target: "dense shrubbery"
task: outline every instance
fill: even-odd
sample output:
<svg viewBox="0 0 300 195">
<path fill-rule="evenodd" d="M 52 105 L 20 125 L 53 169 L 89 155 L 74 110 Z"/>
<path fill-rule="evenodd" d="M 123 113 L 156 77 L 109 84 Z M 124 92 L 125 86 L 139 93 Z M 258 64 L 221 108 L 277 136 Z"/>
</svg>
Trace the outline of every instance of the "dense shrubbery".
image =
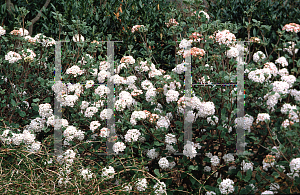
<svg viewBox="0 0 300 195">
<path fill-rule="evenodd" d="M 125 53 L 120 52 L 114 61 L 115 76 L 110 77 L 109 65 L 106 61 L 107 45 L 101 42 L 102 35 L 117 26 L 116 22 L 112 25 L 108 21 L 103 27 L 93 27 L 93 14 L 88 8 L 81 11 L 88 19 L 72 18 L 76 11 L 76 1 L 71 1 L 75 7 L 70 9 L 67 2 L 63 5 L 68 12 L 63 15 L 56 15 L 63 25 L 60 32 L 57 23 L 45 23 L 44 28 L 30 36 L 20 23 L 14 30 L 7 26 L 0 29 L 1 55 L 0 104 L 2 125 L 0 130 L 2 166 L 1 193 L 17 193 L 23 191 L 30 193 L 95 193 L 110 194 L 133 193 L 176 194 L 246 194 L 279 192 L 284 194 L 300 192 L 299 109 L 300 94 L 298 77 L 300 70 L 298 24 L 283 23 L 278 32 L 278 44 L 269 46 L 265 39 L 272 28 L 267 25 L 261 26 L 266 32 L 265 37 L 256 36 L 252 27 L 245 36 L 238 33 L 243 24 L 232 25 L 214 20 L 210 12 L 206 13 L 198 0 L 194 5 L 188 5 L 187 16 L 183 17 L 177 10 L 173 16 L 163 12 L 166 17 L 154 11 L 158 6 L 154 5 L 152 14 L 141 13 L 142 20 L 129 21 L 124 28 L 129 30 L 117 36 L 111 32 L 108 37 L 111 41 L 123 36 L 126 40 L 120 45 Z M 236 86 L 193 86 L 191 102 L 185 97 L 184 74 L 187 64 L 183 62 L 187 56 L 192 55 L 192 82 L 201 84 L 232 83 L 237 82 L 236 73 L 238 51 L 245 51 L 245 118 L 236 118 Z M 106 120 L 113 116 L 111 111 L 105 107 L 110 88 L 96 83 L 105 83 L 111 78 L 115 84 L 115 125 L 116 135 L 113 150 L 123 155 L 104 156 L 100 154 L 106 152 L 106 142 L 111 136 L 106 128 Z M 49 154 L 53 151 L 54 115 L 54 91 L 63 93 L 59 98 L 63 106 L 61 126 L 63 133 L 64 155 L 57 158 Z M 162 31 L 161 43 L 171 44 L 174 34 L 181 38 L 176 48 L 178 64 L 170 69 L 163 70 L 159 64 L 169 63 L 175 59 L 165 55 L 173 49 L 154 46 L 160 38 L 160 32 L 153 30 L 159 27 Z M 52 82 L 55 60 L 55 47 L 57 36 L 70 42 L 62 44 L 62 82 Z M 246 150 L 253 155 L 235 155 L 236 145 L 236 127 L 242 119 L 246 133 Z M 188 104 L 192 108 L 186 119 L 193 122 L 192 134 L 192 142 L 184 143 L 184 109 Z M 236 44 L 237 38 L 252 41 L 243 48 Z M 143 12 L 143 1 L 135 1 L 133 7 Z M 102 8 L 112 15 L 114 11 L 108 7 L 112 4 L 106 4 Z M 158 14 L 158 22 L 152 22 L 146 18 Z M 20 8 L 21 16 L 25 17 L 27 10 Z M 119 16 L 129 20 L 126 16 L 123 9 Z M 186 24 L 187 33 L 181 33 Z M 190 44 L 192 48 L 188 53 L 187 48 Z M 63 17 L 74 20 L 63 21 Z M 177 151 L 184 155 L 176 155 Z"/>
</svg>

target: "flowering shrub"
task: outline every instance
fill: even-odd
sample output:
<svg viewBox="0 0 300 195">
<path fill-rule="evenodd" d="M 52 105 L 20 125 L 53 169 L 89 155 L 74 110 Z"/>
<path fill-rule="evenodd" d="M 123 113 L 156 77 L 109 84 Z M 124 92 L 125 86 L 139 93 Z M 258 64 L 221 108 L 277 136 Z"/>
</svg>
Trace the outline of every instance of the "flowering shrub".
<svg viewBox="0 0 300 195">
<path fill-rule="evenodd" d="M 97 51 L 104 52 L 106 48 L 94 41 L 90 43 L 79 33 L 73 33 L 72 42 L 62 45 L 62 82 L 49 82 L 53 78 L 54 50 L 55 42 L 43 35 L 36 36 L 30 42 L 24 29 L 7 34 L 2 32 L 1 40 L 6 48 L 3 62 L 3 73 L 0 83 L 2 92 L 15 95 L 4 98 L 1 107 L 9 116 L 1 128 L 0 136 L 3 147 L 3 158 L 7 158 L 6 167 L 9 163 L 24 166 L 33 159 L 42 160 L 46 171 L 51 172 L 62 193 L 70 186 L 70 191 L 83 190 L 105 193 L 132 193 L 136 192 L 162 194 L 170 193 L 213 194 L 246 194 L 250 192 L 273 193 L 299 192 L 299 173 L 300 169 L 299 152 L 299 111 L 298 66 L 291 70 L 279 68 L 300 64 L 296 53 L 298 38 L 295 34 L 291 37 L 286 36 L 280 49 L 275 49 L 279 57 L 275 60 L 255 46 L 259 41 L 253 38 L 246 50 L 236 44 L 236 35 L 227 29 L 211 27 L 201 34 L 195 29 L 182 39 L 178 47 L 178 58 L 180 62 L 174 69 L 165 71 L 152 61 L 151 53 L 148 49 L 147 29 L 149 25 L 133 25 L 132 33 L 144 39 L 145 58 L 137 58 L 130 54 L 126 54 L 120 59 L 115 60 L 112 74 L 109 70 L 110 66 L 103 54 L 97 56 Z M 245 66 L 245 111 L 244 116 L 236 118 L 237 89 L 234 85 L 220 86 L 213 84 L 237 83 L 236 73 L 237 59 L 240 50 L 244 50 L 245 58 L 251 59 Z M 63 140 L 63 154 L 57 157 L 49 157 L 48 151 L 52 152 L 54 128 L 61 128 Z M 245 131 L 246 139 L 244 144 L 246 151 L 254 155 L 236 155 L 236 134 L 239 123 Z M 193 82 L 197 81 L 207 85 L 193 86 L 190 100 L 186 96 L 184 74 L 191 65 Z M 63 106 L 62 117 L 57 123 L 54 114 L 57 100 Z M 185 122 L 192 123 L 192 138 L 186 141 Z M 106 107 L 107 97 L 114 92 L 114 110 Z M 106 122 L 113 117 L 115 120 L 114 133 L 108 128 Z M 104 142 L 113 141 L 112 149 L 114 154 L 105 157 L 109 146 Z M 114 82 L 114 91 L 104 84 L 109 81 Z M 193 64 L 186 64 L 186 57 L 191 57 Z M 34 97 L 36 90 L 41 90 L 40 98 Z M 35 77 L 35 70 L 46 77 Z M 79 179 L 90 180 L 92 184 L 78 181 Z M 283 44 L 296 42 L 291 48 Z M 20 151 L 16 155 L 12 155 L 11 150 Z M 20 117 L 27 119 L 19 124 Z M 50 96 L 54 91 L 56 100 Z M 184 112 L 187 107 L 191 108 L 188 113 Z M 15 74 L 24 71 L 20 77 Z M 26 99 L 29 106 L 23 106 Z"/>
</svg>

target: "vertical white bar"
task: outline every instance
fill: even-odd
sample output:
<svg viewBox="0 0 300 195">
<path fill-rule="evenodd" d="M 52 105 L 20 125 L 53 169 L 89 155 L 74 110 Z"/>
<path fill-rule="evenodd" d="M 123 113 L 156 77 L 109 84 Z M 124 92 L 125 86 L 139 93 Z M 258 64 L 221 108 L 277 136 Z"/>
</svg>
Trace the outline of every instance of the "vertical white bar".
<svg viewBox="0 0 300 195">
<path fill-rule="evenodd" d="M 193 121 L 187 119 L 189 119 L 187 115 L 191 110 L 191 90 L 192 86 L 191 67 L 191 46 L 187 46 L 187 53 L 185 59 L 185 65 L 186 69 L 185 74 L 185 82 L 184 80 L 185 88 L 185 97 L 186 103 L 184 111 L 184 144 L 187 144 L 187 141 L 192 141 L 192 123 Z"/>
<path fill-rule="evenodd" d="M 237 58 L 237 118 L 243 119 L 241 120 L 237 120 L 237 136 L 236 151 L 237 155 L 243 155 L 245 151 L 245 131 L 243 127 L 244 125 L 244 42 L 240 41 L 238 41 L 239 49 L 239 54 Z"/>
<path fill-rule="evenodd" d="M 57 157 L 62 154 L 62 132 L 61 128 L 62 124 L 61 120 L 62 116 L 62 109 L 61 102 L 58 100 L 61 100 L 62 90 L 62 89 L 63 88 L 59 87 L 58 88 L 55 93 L 54 108 L 54 114 L 55 118 L 54 127 L 54 155 Z M 57 41 L 55 45 L 55 84 L 59 83 L 59 86 L 63 85 L 62 84 L 61 77 L 61 41 Z"/>
</svg>

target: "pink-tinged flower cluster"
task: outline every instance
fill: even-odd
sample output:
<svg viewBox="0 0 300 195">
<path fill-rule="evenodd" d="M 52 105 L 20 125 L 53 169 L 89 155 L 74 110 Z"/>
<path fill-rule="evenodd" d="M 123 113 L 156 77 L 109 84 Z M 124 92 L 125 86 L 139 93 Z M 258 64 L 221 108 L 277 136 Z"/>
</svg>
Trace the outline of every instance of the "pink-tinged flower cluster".
<svg viewBox="0 0 300 195">
<path fill-rule="evenodd" d="M 197 32 L 193 32 L 195 33 L 192 33 L 191 37 L 190 35 L 189 37 L 192 42 L 199 42 L 204 39 L 200 37 L 202 37 L 203 36 L 199 33 Z"/>
<path fill-rule="evenodd" d="M 210 17 L 209 16 L 206 12 L 202 11 L 200 11 L 198 15 L 198 18 L 201 18 L 200 14 L 203 13 L 208 21 L 209 21 Z M 192 16 L 196 15 L 196 10 L 193 14 L 192 12 Z"/>
<path fill-rule="evenodd" d="M 224 31 L 219 31 L 215 34 L 215 38 L 216 40 L 220 45 L 223 44 L 228 45 L 226 46 L 234 45 L 234 41 L 236 41 L 236 39 L 235 35 L 228 30 L 222 30 Z"/>
<path fill-rule="evenodd" d="M 131 56 L 126 56 L 122 57 L 122 59 L 120 61 L 120 63 L 125 63 L 134 64 L 135 63 L 135 59 Z"/>
<path fill-rule="evenodd" d="M 134 33 L 135 31 L 139 31 L 139 29 L 143 26 L 144 28 L 144 25 L 136 25 L 132 27 L 131 32 Z"/>
<path fill-rule="evenodd" d="M 300 25 L 295 23 L 288 23 L 290 24 L 286 24 L 283 28 L 282 30 L 284 30 L 288 32 L 293 32 L 298 33 L 300 30 Z"/>
<path fill-rule="evenodd" d="M 204 50 L 199 48 L 194 47 L 192 48 L 190 49 L 192 50 L 185 51 L 183 55 L 183 56 L 185 59 L 188 55 L 189 57 L 189 51 L 190 51 L 192 56 L 197 57 L 199 57 L 200 60 L 205 54 L 205 51 Z"/>
<path fill-rule="evenodd" d="M 66 74 L 71 74 L 75 77 L 78 75 L 82 75 L 84 72 L 84 70 L 81 70 L 80 67 L 79 67 L 76 65 L 72 66 L 72 67 L 67 69 L 66 72 Z"/>
<path fill-rule="evenodd" d="M 179 24 L 175 19 L 170 19 L 168 23 L 165 23 L 167 27 L 176 26 Z"/>
<path fill-rule="evenodd" d="M 10 64 L 14 63 L 22 59 L 21 55 L 15 52 L 11 51 L 9 52 L 5 55 L 5 60 L 9 61 Z"/>
<path fill-rule="evenodd" d="M 256 43 L 260 43 L 260 39 L 257 37 L 252 37 L 248 40 L 251 42 Z"/>
</svg>

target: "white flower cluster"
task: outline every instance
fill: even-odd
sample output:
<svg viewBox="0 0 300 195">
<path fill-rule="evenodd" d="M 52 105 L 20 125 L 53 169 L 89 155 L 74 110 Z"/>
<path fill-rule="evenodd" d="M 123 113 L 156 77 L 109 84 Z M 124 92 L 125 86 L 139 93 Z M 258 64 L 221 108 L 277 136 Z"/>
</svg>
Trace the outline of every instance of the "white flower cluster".
<svg viewBox="0 0 300 195">
<path fill-rule="evenodd" d="M 295 101 L 300 101 L 300 91 L 298 91 L 295 89 L 291 89 L 290 91 L 290 95 L 294 97 Z"/>
<path fill-rule="evenodd" d="M 221 192 L 221 194 L 229 194 L 234 192 L 234 182 L 230 179 L 222 179 L 224 180 L 220 183 L 219 188 Z"/>
<path fill-rule="evenodd" d="M 58 128 L 62 127 L 60 126 L 67 127 L 68 125 L 68 121 L 65 119 L 55 119 L 55 117 L 56 116 L 52 115 L 48 118 L 47 123 L 47 128 L 50 124 L 52 127 Z"/>
<path fill-rule="evenodd" d="M 273 76 L 277 76 L 278 72 L 278 70 L 275 64 L 271 62 L 268 62 L 264 64 L 264 69 L 269 69 L 271 73 Z"/>
<path fill-rule="evenodd" d="M 126 147 L 124 143 L 122 142 L 116 142 L 113 146 L 113 151 L 117 154 L 120 152 L 124 151 Z"/>
<path fill-rule="evenodd" d="M 165 194 L 163 195 L 167 194 L 166 191 L 166 184 L 163 182 L 158 182 L 153 186 L 154 192 L 154 193 L 158 195 L 162 195 Z"/>
<path fill-rule="evenodd" d="M 14 63 L 22 59 L 21 55 L 13 51 L 9 51 L 5 56 L 5 60 L 9 61 L 10 64 Z"/>
<path fill-rule="evenodd" d="M 66 74 L 71 74 L 75 77 L 79 76 L 77 75 L 82 75 L 85 71 L 80 69 L 80 67 L 76 65 L 71 66 L 73 67 L 67 69 L 66 72 Z"/>
<path fill-rule="evenodd" d="M 217 194 L 213 191 L 207 191 L 205 195 L 215 195 Z"/>
<path fill-rule="evenodd" d="M 156 96 L 157 92 L 156 93 L 156 88 L 152 88 L 148 90 L 147 91 L 145 95 L 146 95 L 146 101 L 150 102 L 154 102 L 153 101 Z"/>
<path fill-rule="evenodd" d="M 288 76 L 289 74 L 288 70 L 285 68 L 281 69 L 278 71 L 278 73 L 281 77 L 282 76 Z"/>
<path fill-rule="evenodd" d="M 279 98 L 281 101 L 281 97 L 280 94 L 276 92 L 274 95 L 270 95 L 270 93 L 266 94 L 264 97 L 264 99 L 267 99 L 266 105 L 267 103 L 268 107 L 268 108 L 271 112 L 274 111 L 274 107 L 278 102 Z"/>
<path fill-rule="evenodd" d="M 120 63 L 134 64 L 135 63 L 135 59 L 131 56 L 123 56 L 120 61 Z"/>
<path fill-rule="evenodd" d="M 100 116 L 101 120 L 107 120 L 111 119 L 111 118 L 113 115 L 113 110 L 111 109 L 105 109 L 101 111 Z"/>
<path fill-rule="evenodd" d="M 174 90 L 169 90 L 166 94 L 166 99 L 167 103 L 168 103 L 176 101 L 177 103 L 178 100 L 179 92 Z"/>
<path fill-rule="evenodd" d="M 288 83 L 290 88 L 292 87 L 296 80 L 296 77 L 293 75 L 290 75 L 286 76 L 282 76 L 281 79 L 282 81 Z"/>
<path fill-rule="evenodd" d="M 234 155 L 230 153 L 226 154 L 222 157 L 224 159 L 225 163 L 234 162 L 235 160 L 234 159 Z"/>
<path fill-rule="evenodd" d="M 76 158 L 76 152 L 71 149 L 68 149 L 63 155 L 59 155 L 57 158 L 58 162 L 61 164 L 66 163 L 68 167 L 69 166 L 70 166 Z"/>
<path fill-rule="evenodd" d="M 45 126 L 46 119 L 44 118 L 36 117 L 38 118 L 33 119 L 27 127 L 29 128 L 27 129 L 33 130 L 35 132 L 41 132 L 42 130 Z M 49 118 L 48 119 L 49 121 Z"/>
<path fill-rule="evenodd" d="M 170 125 L 170 121 L 168 117 L 166 115 L 165 117 L 161 116 L 160 117 L 157 122 L 156 125 L 156 129 L 160 128 L 164 128 L 163 127 L 167 129 L 168 129 Z"/>
<path fill-rule="evenodd" d="M 98 127 L 102 126 L 101 125 L 99 121 L 92 121 L 90 124 L 90 129 L 93 133 Z"/>
<path fill-rule="evenodd" d="M 161 157 L 158 163 L 160 167 L 160 168 L 165 169 L 169 168 L 169 160 L 168 162 L 167 158 L 163 157 L 162 159 Z"/>
<path fill-rule="evenodd" d="M 254 119 L 253 117 L 247 114 L 242 118 L 240 117 L 235 119 L 235 128 L 237 128 L 239 126 L 244 129 L 249 131 L 250 133 L 251 131 L 251 127 L 253 123 Z"/>
<path fill-rule="evenodd" d="M 213 102 L 202 102 L 197 106 L 198 112 L 197 117 L 200 116 L 198 117 L 206 118 L 206 117 L 214 114 L 215 112 L 215 106 Z"/>
<path fill-rule="evenodd" d="M 176 136 L 172 134 L 171 135 L 170 133 L 166 135 L 165 138 L 165 142 L 168 144 L 175 144 L 177 141 Z"/>
<path fill-rule="evenodd" d="M 111 75 L 110 72 L 109 72 L 105 70 L 101 70 L 98 74 L 98 78 L 97 79 L 99 83 L 104 83 L 106 78 L 110 78 Z"/>
<path fill-rule="evenodd" d="M 79 97 L 79 93 L 80 95 L 83 91 L 83 88 L 81 84 L 79 83 L 73 84 L 69 83 L 67 84 L 68 88 L 68 93 L 71 92 L 75 92 L 75 95 L 76 93 Z"/>
<path fill-rule="evenodd" d="M 1 26 L 0 27 L 0 36 L 1 36 L 6 34 L 6 30 Z"/>
<path fill-rule="evenodd" d="M 33 61 L 36 56 L 36 54 L 30 49 L 24 49 L 26 50 L 22 50 L 22 57 L 23 57 L 25 61 Z"/>
<path fill-rule="evenodd" d="M 248 163 L 244 162 L 246 161 L 244 159 L 241 164 L 241 169 L 243 172 L 247 172 L 249 169 L 253 171 L 253 163 L 252 162 Z"/>
<path fill-rule="evenodd" d="M 64 132 L 63 133 L 63 134 L 65 138 L 64 145 L 71 145 L 68 142 L 73 140 L 73 138 L 76 138 L 81 141 L 84 139 L 84 132 L 80 130 L 77 130 L 76 127 L 72 126 L 68 126 Z"/>
<path fill-rule="evenodd" d="M 259 113 L 256 120 L 256 123 L 259 123 L 259 121 L 264 122 L 266 120 L 270 121 L 268 120 L 270 120 L 270 115 L 267 113 Z"/>
<path fill-rule="evenodd" d="M 131 115 L 130 122 L 132 125 L 136 125 L 137 123 L 136 119 L 137 120 L 143 120 L 147 118 L 147 116 L 145 112 L 143 111 L 134 111 Z"/>
<path fill-rule="evenodd" d="M 278 193 L 278 190 L 280 190 L 280 185 L 277 183 L 271 183 L 269 189 L 275 193 Z"/>
<path fill-rule="evenodd" d="M 210 172 L 211 171 L 211 167 L 209 166 L 205 166 L 203 170 L 206 172 Z"/>
<path fill-rule="evenodd" d="M 24 36 L 29 35 L 29 31 L 27 29 L 21 28 L 19 29 L 20 35 L 20 36 Z"/>
<path fill-rule="evenodd" d="M 185 72 L 186 70 L 187 72 L 187 69 L 185 65 L 186 64 L 184 61 L 180 64 L 176 65 L 177 66 L 173 69 L 171 70 L 174 72 L 178 74 L 181 74 Z"/>
<path fill-rule="evenodd" d="M 252 71 L 248 74 L 248 78 L 253 81 L 256 82 L 261 83 L 266 82 L 264 81 L 268 78 L 265 77 L 265 73 L 268 73 L 265 71 L 269 71 L 267 72 L 271 73 L 269 69 L 257 69 L 253 71 Z M 269 75 L 270 77 L 270 74 Z"/>
<path fill-rule="evenodd" d="M 183 155 L 184 155 L 192 159 L 193 158 L 195 157 L 197 153 L 196 149 L 199 148 L 197 149 L 201 149 L 201 147 L 198 142 L 196 145 L 194 142 L 187 141 L 187 142 L 184 146 Z"/>
<path fill-rule="evenodd" d="M 267 169 L 271 167 L 274 166 L 275 162 L 267 162 L 263 161 L 263 168 L 266 172 L 267 171 L 269 170 Z"/>
<path fill-rule="evenodd" d="M 299 174 L 300 172 L 300 158 L 296 158 L 292 160 L 289 165 L 290 167 L 290 169 L 291 173 L 295 173 L 295 172 Z"/>
<path fill-rule="evenodd" d="M 217 116 L 214 115 L 210 117 L 207 117 L 207 120 L 208 124 L 213 125 L 217 125 L 217 124 L 219 120 Z"/>
<path fill-rule="evenodd" d="M 227 58 L 236 58 L 239 54 L 239 50 L 235 47 L 230 47 L 230 49 L 226 51 L 226 54 Z"/>
<path fill-rule="evenodd" d="M 38 34 L 34 37 L 32 37 L 28 36 L 30 37 L 26 36 L 28 37 L 24 37 L 29 39 L 30 42 L 34 42 L 37 41 L 37 42 L 42 44 L 42 46 L 47 47 L 55 45 L 56 43 L 54 39 L 50 37 L 46 37 L 46 36 L 41 34 Z"/>
<path fill-rule="evenodd" d="M 275 81 L 271 84 L 273 87 L 273 91 L 278 93 L 287 94 L 288 94 L 290 86 L 289 83 L 288 83 L 284 81 Z"/>
<path fill-rule="evenodd" d="M 85 180 L 88 180 L 92 178 L 93 174 L 94 173 L 90 173 L 92 172 L 88 169 L 82 169 L 80 174 L 82 175 Z"/>
<path fill-rule="evenodd" d="M 41 142 L 37 141 L 36 141 L 32 143 L 31 144 L 26 146 L 26 150 L 32 153 L 36 153 L 40 150 L 41 144 Z"/>
<path fill-rule="evenodd" d="M 114 178 L 115 171 L 113 167 L 112 166 L 108 166 L 108 168 L 104 167 L 102 170 L 102 175 L 101 176 L 105 178 L 110 178 L 108 179 Z"/>
<path fill-rule="evenodd" d="M 104 129 L 103 127 L 100 131 L 100 137 L 108 137 L 110 133 L 109 129 L 104 127 Z"/>
<path fill-rule="evenodd" d="M 284 57 L 279 57 L 275 62 L 276 64 L 280 64 L 283 68 L 284 67 L 288 66 L 288 63 L 286 58 Z"/>
<path fill-rule="evenodd" d="M 139 191 L 145 191 L 147 187 L 147 182 L 146 178 L 140 179 L 140 177 L 136 183 L 136 189 Z"/>
<path fill-rule="evenodd" d="M 149 158 L 154 159 L 158 157 L 159 155 L 159 153 L 155 151 L 154 147 L 153 149 L 148 150 L 147 155 Z"/>
<path fill-rule="evenodd" d="M 93 117 L 94 114 L 98 112 L 98 108 L 93 106 L 92 107 L 88 107 L 85 111 L 84 115 L 86 116 L 84 117 L 89 117 L 89 118 Z"/>
<path fill-rule="evenodd" d="M 78 96 L 76 95 L 68 95 L 64 94 L 66 95 L 62 95 L 62 100 L 61 105 L 63 106 L 67 106 L 74 107 L 75 103 L 78 99 Z"/>
<path fill-rule="evenodd" d="M 183 39 L 180 43 L 179 46 L 180 49 L 189 49 L 186 47 L 191 46 L 192 40 Z"/>
<path fill-rule="evenodd" d="M 217 166 L 220 162 L 220 160 L 218 156 L 215 155 L 210 158 L 210 163 L 211 161 L 212 166 Z"/>
<path fill-rule="evenodd" d="M 235 35 L 228 30 L 224 30 L 222 31 L 218 31 L 215 36 L 216 41 L 221 45 L 222 44 L 226 45 L 227 46 L 234 45 L 234 41 L 236 41 L 236 39 Z"/>
<path fill-rule="evenodd" d="M 51 105 L 48 103 L 44 103 L 46 104 L 40 104 L 39 107 L 39 115 L 44 118 L 44 117 L 47 118 L 49 118 L 52 114 L 53 116 L 53 110 L 51 109 Z"/>
<path fill-rule="evenodd" d="M 125 141 L 128 142 L 134 142 L 138 141 L 138 140 L 141 135 L 140 131 L 136 129 L 131 129 L 129 130 L 128 130 L 125 136 Z"/>
<path fill-rule="evenodd" d="M 98 94 L 101 98 L 104 97 L 105 94 L 109 94 L 110 93 L 110 89 L 106 86 L 105 85 L 102 85 L 98 86 L 95 90 L 95 94 Z"/>
<path fill-rule="evenodd" d="M 253 57 L 253 61 L 257 63 L 263 59 L 267 58 L 266 57 L 265 54 L 261 51 L 257 51 L 259 52 L 254 53 Z"/>
<path fill-rule="evenodd" d="M 293 50 L 296 55 L 298 53 L 298 49 L 295 49 L 295 42 L 286 42 L 289 44 L 288 48 L 286 43 L 285 45 L 285 48 L 283 48 L 283 51 L 287 51 L 290 55 L 293 55 Z"/>
</svg>

